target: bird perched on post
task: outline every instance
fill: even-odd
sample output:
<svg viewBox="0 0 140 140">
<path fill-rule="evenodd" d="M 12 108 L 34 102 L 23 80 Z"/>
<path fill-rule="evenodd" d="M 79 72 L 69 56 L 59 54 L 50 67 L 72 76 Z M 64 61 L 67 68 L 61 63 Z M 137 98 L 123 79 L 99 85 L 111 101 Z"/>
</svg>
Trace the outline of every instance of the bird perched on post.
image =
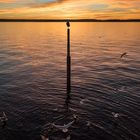
<svg viewBox="0 0 140 140">
<path fill-rule="evenodd" d="M 67 27 L 70 27 L 70 22 L 68 20 L 66 23 Z"/>
</svg>

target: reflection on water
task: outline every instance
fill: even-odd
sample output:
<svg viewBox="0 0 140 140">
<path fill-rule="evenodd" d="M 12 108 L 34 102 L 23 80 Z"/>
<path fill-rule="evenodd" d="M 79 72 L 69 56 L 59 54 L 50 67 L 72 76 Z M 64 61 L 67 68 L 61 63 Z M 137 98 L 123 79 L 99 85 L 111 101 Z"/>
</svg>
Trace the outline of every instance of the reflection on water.
<svg viewBox="0 0 140 140">
<path fill-rule="evenodd" d="M 70 121 L 73 114 L 78 115 L 79 119 L 78 123 L 70 127 L 70 136 L 72 140 L 94 140 L 92 139 L 99 140 L 138 140 L 140 137 L 139 133 L 140 109 L 139 100 L 140 102 L 140 58 L 139 54 L 140 50 L 139 43 L 140 31 L 139 29 L 140 23 L 72 23 L 71 28 L 72 74 L 72 99 L 65 104 L 66 94 L 66 30 L 65 23 L 0 23 L 0 112 L 4 111 L 7 115 L 9 120 L 6 128 L 0 130 L 0 138 L 4 139 L 25 140 L 39 140 L 42 129 L 44 130 L 46 124 L 54 121 L 62 117 L 56 124 L 66 124 Z M 54 139 L 62 137 L 62 134 L 57 132 L 51 137 Z M 120 56 L 126 51 L 128 54 L 121 59 Z M 117 114 L 118 117 L 113 118 Z"/>
</svg>

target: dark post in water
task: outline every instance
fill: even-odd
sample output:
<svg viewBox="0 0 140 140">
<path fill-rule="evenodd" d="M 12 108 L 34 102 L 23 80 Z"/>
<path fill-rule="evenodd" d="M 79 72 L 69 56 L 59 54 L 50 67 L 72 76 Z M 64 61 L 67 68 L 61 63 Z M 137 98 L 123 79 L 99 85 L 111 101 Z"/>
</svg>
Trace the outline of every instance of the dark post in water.
<svg viewBox="0 0 140 140">
<path fill-rule="evenodd" d="M 66 24 L 67 26 L 67 98 L 70 98 L 71 86 L 71 62 L 70 49 L 70 24 L 68 20 Z"/>
</svg>

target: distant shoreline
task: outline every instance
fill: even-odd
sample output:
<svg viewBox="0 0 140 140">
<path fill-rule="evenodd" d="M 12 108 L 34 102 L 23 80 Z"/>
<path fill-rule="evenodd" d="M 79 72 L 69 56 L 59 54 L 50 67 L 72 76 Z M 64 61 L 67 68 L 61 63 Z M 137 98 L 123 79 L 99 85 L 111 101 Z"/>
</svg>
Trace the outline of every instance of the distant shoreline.
<svg viewBox="0 0 140 140">
<path fill-rule="evenodd" d="M 69 20 L 63 19 L 59 19 L 61 20 L 57 19 L 0 19 L 0 22 L 65 22 Z M 68 21 L 73 22 L 140 22 L 140 19 L 135 19 L 121 20 L 111 19 L 113 20 L 108 19 L 110 20 L 103 20 L 89 19 L 71 19 Z"/>
</svg>

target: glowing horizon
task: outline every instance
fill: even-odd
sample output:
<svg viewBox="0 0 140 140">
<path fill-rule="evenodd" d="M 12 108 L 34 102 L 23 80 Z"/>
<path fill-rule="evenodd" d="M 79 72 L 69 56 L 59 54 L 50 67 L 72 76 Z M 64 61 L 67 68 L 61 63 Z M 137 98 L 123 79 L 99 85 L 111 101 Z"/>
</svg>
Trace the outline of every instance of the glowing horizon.
<svg viewBox="0 0 140 140">
<path fill-rule="evenodd" d="M 85 0 L 38 0 L 0 0 L 0 18 L 3 19 L 140 19 L 140 0 L 89 0 L 87 1 Z"/>
</svg>

